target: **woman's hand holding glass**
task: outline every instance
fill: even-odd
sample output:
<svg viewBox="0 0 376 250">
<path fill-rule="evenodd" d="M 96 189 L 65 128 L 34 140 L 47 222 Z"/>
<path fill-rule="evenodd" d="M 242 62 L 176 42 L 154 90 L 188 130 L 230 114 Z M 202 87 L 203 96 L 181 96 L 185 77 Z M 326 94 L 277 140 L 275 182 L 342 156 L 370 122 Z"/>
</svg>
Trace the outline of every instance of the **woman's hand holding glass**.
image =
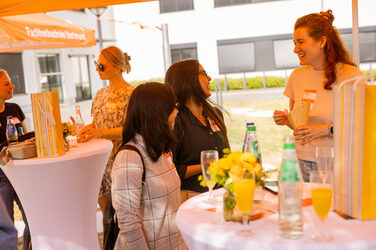
<svg viewBox="0 0 376 250">
<path fill-rule="evenodd" d="M 252 230 L 247 228 L 249 213 L 253 205 L 254 192 L 255 188 L 255 177 L 254 172 L 246 172 L 242 178 L 237 178 L 233 180 L 233 186 L 236 204 L 239 209 L 242 213 L 242 229 L 236 232 L 242 236 L 248 236 L 254 234 Z"/>
<path fill-rule="evenodd" d="M 79 140 L 82 142 L 86 142 L 90 140 L 95 138 L 99 138 L 102 136 L 101 131 L 100 129 L 95 128 L 94 124 L 92 123 L 90 124 L 85 126 L 80 132 Z"/>
<path fill-rule="evenodd" d="M 206 151 L 201 151 L 201 165 L 203 177 L 205 178 L 207 186 L 208 186 L 209 190 L 209 197 L 208 202 L 211 203 L 215 203 L 215 201 L 213 197 L 213 189 L 215 185 L 215 181 L 211 179 L 211 176 L 207 171 L 213 161 L 218 161 L 218 152 L 215 150 L 204 150 Z"/>
</svg>

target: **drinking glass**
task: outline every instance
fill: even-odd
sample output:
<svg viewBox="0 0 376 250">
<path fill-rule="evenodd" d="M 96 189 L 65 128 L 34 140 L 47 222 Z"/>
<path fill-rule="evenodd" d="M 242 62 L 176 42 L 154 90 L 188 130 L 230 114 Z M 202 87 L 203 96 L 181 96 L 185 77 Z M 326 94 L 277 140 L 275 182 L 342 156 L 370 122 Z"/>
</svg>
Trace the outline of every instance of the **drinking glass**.
<svg viewBox="0 0 376 250">
<path fill-rule="evenodd" d="M 311 236 L 313 240 L 321 242 L 326 242 L 334 240 L 332 236 L 326 232 L 325 223 L 324 224 L 325 219 L 329 212 L 331 208 L 333 194 L 332 181 L 332 170 L 329 170 L 324 176 L 318 171 L 311 171 L 310 175 L 311 191 L 313 205 L 316 213 L 320 220 L 319 233 Z M 328 183 L 327 183 L 323 180 L 328 180 Z"/>
<path fill-rule="evenodd" d="M 253 199 L 255 187 L 255 177 L 254 172 L 248 173 L 247 171 L 242 178 L 236 179 L 233 180 L 233 186 L 236 204 L 238 208 L 242 213 L 242 229 L 236 232 L 238 235 L 245 236 L 249 236 L 254 234 L 254 231 L 248 228 L 247 227 L 249 216 L 249 214 L 253 204 Z"/>
<path fill-rule="evenodd" d="M 204 150 L 206 151 L 201 151 L 201 163 L 202 173 L 206 181 L 206 183 L 209 189 L 209 199 L 206 201 L 209 203 L 215 203 L 215 201 L 213 197 L 213 189 L 215 185 L 215 181 L 211 178 L 211 176 L 207 171 L 210 165 L 213 161 L 218 161 L 218 152 L 215 150 Z"/>
<path fill-rule="evenodd" d="M 320 176 L 324 183 L 326 182 L 329 173 L 333 171 L 334 163 L 334 148 L 331 146 L 316 146 L 316 161 L 318 169 Z"/>
</svg>

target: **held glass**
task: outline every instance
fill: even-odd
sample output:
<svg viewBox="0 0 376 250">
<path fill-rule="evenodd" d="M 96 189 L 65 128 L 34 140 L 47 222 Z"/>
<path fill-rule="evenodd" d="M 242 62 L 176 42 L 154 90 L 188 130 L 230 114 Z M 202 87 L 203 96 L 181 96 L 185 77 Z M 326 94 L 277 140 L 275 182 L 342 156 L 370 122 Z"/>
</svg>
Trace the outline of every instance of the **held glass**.
<svg viewBox="0 0 376 250">
<path fill-rule="evenodd" d="M 242 213 L 242 229 L 236 232 L 239 236 L 249 236 L 254 234 L 254 231 L 248 228 L 249 211 L 251 211 L 253 204 L 253 199 L 255 187 L 255 177 L 254 172 L 250 173 L 246 173 L 242 178 L 233 180 L 233 184 L 235 199 L 236 204 Z"/>
<path fill-rule="evenodd" d="M 325 223 L 325 219 L 329 213 L 331 208 L 332 201 L 333 195 L 333 190 L 331 181 L 332 179 L 332 171 L 327 172 L 324 176 L 318 171 L 312 171 L 310 175 L 311 191 L 313 206 L 315 211 L 320 221 L 319 231 L 318 234 L 312 235 L 311 238 L 316 241 L 323 242 L 333 241 L 333 236 L 332 236 L 326 232 Z"/>
<path fill-rule="evenodd" d="M 207 172 L 210 165 L 213 161 L 218 161 L 218 152 L 215 150 L 204 150 L 206 151 L 201 151 L 201 165 L 203 177 L 205 178 L 207 186 L 208 186 L 209 190 L 209 197 L 208 202 L 210 203 L 214 203 L 215 201 L 213 197 L 213 189 L 215 185 L 215 181 L 213 179 L 212 181 L 211 175 Z"/>
<path fill-rule="evenodd" d="M 329 173 L 333 171 L 334 163 L 334 148 L 331 146 L 317 146 L 316 149 L 316 161 L 318 169 L 320 176 L 323 181 L 325 184 L 329 174 Z"/>
</svg>

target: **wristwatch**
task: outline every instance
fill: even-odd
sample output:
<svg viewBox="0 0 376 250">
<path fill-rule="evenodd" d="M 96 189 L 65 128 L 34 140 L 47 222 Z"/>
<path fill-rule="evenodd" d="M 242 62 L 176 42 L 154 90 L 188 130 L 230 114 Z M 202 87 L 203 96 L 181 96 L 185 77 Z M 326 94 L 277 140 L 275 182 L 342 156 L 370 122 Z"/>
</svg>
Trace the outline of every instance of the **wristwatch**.
<svg viewBox="0 0 376 250">
<path fill-rule="evenodd" d="M 333 125 L 330 125 L 329 134 L 329 135 L 333 135 Z"/>
</svg>

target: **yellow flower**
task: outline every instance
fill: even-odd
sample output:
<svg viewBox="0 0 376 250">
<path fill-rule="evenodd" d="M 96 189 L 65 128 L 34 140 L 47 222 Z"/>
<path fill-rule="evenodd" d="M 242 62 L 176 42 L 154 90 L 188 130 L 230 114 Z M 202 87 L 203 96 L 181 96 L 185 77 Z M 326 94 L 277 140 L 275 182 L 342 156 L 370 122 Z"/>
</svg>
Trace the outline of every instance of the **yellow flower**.
<svg viewBox="0 0 376 250">
<path fill-rule="evenodd" d="M 243 167 L 249 172 L 255 171 L 254 170 L 255 165 L 254 163 L 250 163 L 245 161 L 243 162 L 242 163 Z"/>
<path fill-rule="evenodd" d="M 241 164 L 235 164 L 231 166 L 230 172 L 230 176 L 233 178 L 242 178 L 245 172 L 245 171 Z"/>
<path fill-rule="evenodd" d="M 240 163 L 242 161 L 242 157 L 243 153 L 238 151 L 237 152 L 233 152 L 228 155 L 228 158 L 232 160 L 236 163 Z"/>
<path fill-rule="evenodd" d="M 244 162 L 252 163 L 256 163 L 256 158 L 252 153 L 248 152 L 244 153 L 241 156 L 241 160 Z"/>
<path fill-rule="evenodd" d="M 218 163 L 218 167 L 225 170 L 229 170 L 233 163 L 233 161 L 229 158 L 222 158 L 220 159 L 219 159 Z"/>
<path fill-rule="evenodd" d="M 263 171 L 261 164 L 260 163 L 256 163 L 255 167 L 254 168 L 255 173 L 257 174 L 261 173 L 262 169 Z"/>
</svg>

